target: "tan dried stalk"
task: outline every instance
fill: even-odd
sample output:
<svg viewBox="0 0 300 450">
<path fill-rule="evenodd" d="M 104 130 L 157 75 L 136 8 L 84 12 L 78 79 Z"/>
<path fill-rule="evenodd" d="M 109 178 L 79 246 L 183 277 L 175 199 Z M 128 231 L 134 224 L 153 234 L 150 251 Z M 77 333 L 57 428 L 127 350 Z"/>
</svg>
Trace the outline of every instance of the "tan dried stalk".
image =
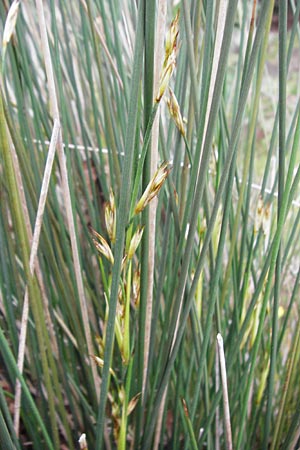
<svg viewBox="0 0 300 450">
<path fill-rule="evenodd" d="M 215 450 L 220 450 L 220 428 L 221 430 L 220 423 L 220 415 L 219 406 L 217 406 L 215 416 Z M 219 368 L 218 351 L 218 343 L 216 344 L 215 371 L 215 389 L 216 393 L 218 392 L 220 385 L 220 372 Z"/>
<path fill-rule="evenodd" d="M 68 226 L 70 235 L 71 245 L 74 264 L 75 275 L 79 298 L 86 341 L 88 354 L 93 354 L 93 348 L 90 327 L 88 317 L 88 311 L 81 270 L 75 228 L 68 177 L 66 162 L 63 146 L 62 134 L 60 130 L 58 135 L 57 148 L 60 168 L 61 172 L 63 193 L 66 210 Z M 48 39 L 46 23 L 42 0 L 36 0 L 38 19 L 40 29 L 42 49 L 44 57 L 50 98 L 50 106 L 52 117 L 60 123 L 60 118 L 52 63 Z M 91 368 L 97 397 L 99 396 L 100 384 L 98 381 L 96 366 L 92 363 Z"/>
<path fill-rule="evenodd" d="M 155 245 L 156 219 L 157 199 L 154 199 L 149 206 L 149 249 L 148 264 L 149 268 L 148 281 L 145 330 L 144 353 L 143 394 L 144 397 L 144 392 L 148 367 L 148 363 L 150 342 L 153 296 L 154 267 L 155 259 Z M 164 39 L 166 26 L 167 4 L 167 0 L 162 0 L 158 2 L 157 30 L 156 34 L 155 55 L 154 80 L 154 93 L 158 92 L 159 87 L 160 73 L 163 61 L 164 53 Z M 155 173 L 158 163 L 158 149 L 159 127 L 159 110 L 153 125 L 151 148 L 151 177 Z M 166 388 L 159 411 L 155 435 L 154 445 L 153 449 L 157 450 L 159 445 L 161 430 L 164 409 L 167 389 Z"/>
<path fill-rule="evenodd" d="M 154 443 L 153 450 L 157 450 L 159 446 L 160 442 L 160 440 L 162 425 L 163 418 L 165 405 L 167 392 L 167 387 L 166 387 L 162 397 L 162 399 L 160 407 L 158 413 L 157 423 L 155 433 Z"/>
<path fill-rule="evenodd" d="M 37 259 L 37 254 L 41 229 L 50 180 L 53 164 L 58 136 L 60 128 L 58 121 L 55 120 L 45 168 L 40 195 L 32 242 L 30 254 L 30 259 L 29 263 L 31 276 L 32 274 L 33 276 Z M 26 287 L 23 305 L 18 353 L 18 359 L 17 364 L 21 374 L 23 371 L 28 320 L 29 314 L 29 298 L 28 287 Z M 20 414 L 21 398 L 21 384 L 18 378 L 16 381 L 16 386 L 14 406 L 14 426 L 17 436 L 19 435 Z M 24 209 L 27 209 L 26 202 L 23 201 L 23 205 Z M 25 215 L 28 222 L 28 211 Z M 57 353 L 57 347 L 55 351 Z"/>
<path fill-rule="evenodd" d="M 218 333 L 217 338 L 218 351 L 219 355 L 220 367 L 222 386 L 223 394 L 223 398 L 224 420 L 225 430 L 226 446 L 227 450 L 233 450 L 232 441 L 232 435 L 230 417 L 229 403 L 227 383 L 227 378 L 226 367 L 225 356 L 224 352 L 223 339 L 220 333 Z"/>
<path fill-rule="evenodd" d="M 145 329 L 144 363 L 143 396 L 144 394 L 145 381 L 148 367 L 148 362 L 150 338 L 152 312 L 153 288 L 154 262 L 155 250 L 154 252 L 155 243 L 155 226 L 156 220 L 157 198 L 154 198 L 149 205 L 149 267 L 148 282 L 147 307 Z M 158 4 L 157 31 L 156 36 L 155 57 L 153 91 L 157 93 L 159 86 L 160 72 L 163 60 L 164 52 L 164 40 L 166 19 L 167 5 L 166 0 L 161 0 Z M 152 130 L 151 153 L 151 173 L 150 177 L 152 178 L 157 169 L 158 163 L 158 150 L 159 128 L 159 110 L 154 121 Z"/>
<path fill-rule="evenodd" d="M 288 450 L 295 450 L 300 437 L 300 426 L 296 431 L 294 435 L 293 439 L 290 445 L 289 446 Z"/>
<path fill-rule="evenodd" d="M 24 216 L 26 230 L 29 242 L 32 242 L 32 232 L 28 209 L 26 200 L 21 172 L 15 147 L 11 141 L 9 133 L 8 132 L 8 137 L 10 140 L 10 147 L 15 176 L 19 189 L 20 199 Z M 52 350 L 56 356 L 58 353 L 58 347 L 49 310 L 49 306 L 41 270 L 38 259 L 35 261 L 35 270 L 43 301 L 46 321 L 50 335 Z M 26 309 L 28 309 L 28 291 L 25 295 L 21 325 L 20 338 L 18 356 L 18 366 L 21 374 L 23 371 L 23 365 L 22 359 L 24 362 L 24 349 L 22 349 L 22 342 L 26 343 L 26 332 L 27 328 L 28 312 L 26 320 Z M 15 411 L 14 420 L 14 426 L 17 437 L 19 432 L 21 389 L 19 379 L 16 379 L 16 387 L 14 411 Z M 3 81 L 2 83 L 2 76 L 0 80 L 1 89 L 2 91 Z"/>
</svg>

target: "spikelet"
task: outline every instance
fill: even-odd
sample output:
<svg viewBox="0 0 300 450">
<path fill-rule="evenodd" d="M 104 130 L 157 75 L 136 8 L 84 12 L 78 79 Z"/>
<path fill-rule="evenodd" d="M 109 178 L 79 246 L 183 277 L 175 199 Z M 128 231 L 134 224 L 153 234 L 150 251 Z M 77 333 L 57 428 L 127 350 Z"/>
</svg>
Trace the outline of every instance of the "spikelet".
<svg viewBox="0 0 300 450">
<path fill-rule="evenodd" d="M 142 196 L 138 202 L 135 208 L 135 214 L 140 213 L 150 202 L 158 193 L 167 177 L 171 169 L 169 162 L 164 162 L 158 169 L 155 173 L 145 190 Z"/>
<path fill-rule="evenodd" d="M 114 195 L 112 189 L 110 189 L 110 192 L 109 201 L 105 206 L 105 222 L 108 235 L 112 244 L 116 243 L 115 242 L 116 236 L 116 211 Z"/>
<path fill-rule="evenodd" d="M 94 235 L 93 241 L 96 248 L 100 254 L 101 254 L 113 264 L 114 262 L 114 257 L 113 255 L 110 247 L 106 240 L 98 233 L 94 230 L 92 228 L 93 237 Z"/>
<path fill-rule="evenodd" d="M 179 131 L 182 135 L 183 136 L 185 136 L 185 131 L 182 117 L 177 99 L 172 89 L 169 86 L 169 97 L 167 100 L 167 104 L 170 114 L 174 121 Z"/>
<path fill-rule="evenodd" d="M 158 92 L 155 99 L 156 103 L 159 103 L 165 91 L 174 70 L 176 65 L 177 38 L 178 37 L 179 29 L 178 25 L 179 19 L 179 9 L 176 15 L 172 22 L 169 30 L 166 37 L 165 50 L 165 57 L 162 70 L 160 76 L 159 87 Z"/>
<path fill-rule="evenodd" d="M 128 252 L 128 257 L 129 261 L 133 257 L 140 242 L 141 241 L 144 229 L 144 227 L 139 226 L 133 236 L 130 242 Z"/>
</svg>

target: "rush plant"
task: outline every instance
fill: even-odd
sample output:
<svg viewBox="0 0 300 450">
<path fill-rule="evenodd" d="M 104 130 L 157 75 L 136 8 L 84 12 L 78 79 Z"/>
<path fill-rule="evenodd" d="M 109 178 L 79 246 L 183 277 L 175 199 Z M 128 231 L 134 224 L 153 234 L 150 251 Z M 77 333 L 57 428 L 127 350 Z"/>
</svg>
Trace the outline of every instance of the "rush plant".
<svg viewBox="0 0 300 450">
<path fill-rule="evenodd" d="M 300 356 L 299 295 L 300 173 L 299 25 L 300 1 L 248 0 L 137 0 L 5 1 L 1 2 L 0 155 L 0 448 L 65 449 L 210 449 L 296 449 L 300 446 L 298 369 Z"/>
</svg>

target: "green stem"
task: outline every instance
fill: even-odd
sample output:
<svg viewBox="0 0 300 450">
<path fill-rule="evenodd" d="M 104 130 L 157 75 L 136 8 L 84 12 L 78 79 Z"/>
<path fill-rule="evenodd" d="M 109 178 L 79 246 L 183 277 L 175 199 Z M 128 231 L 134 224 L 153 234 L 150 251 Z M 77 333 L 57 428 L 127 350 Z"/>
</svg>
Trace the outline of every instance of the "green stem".
<svg viewBox="0 0 300 450">
<path fill-rule="evenodd" d="M 285 165 L 286 118 L 286 76 L 287 64 L 286 51 L 287 29 L 287 2 L 279 1 L 279 143 L 278 156 L 279 160 L 278 179 L 278 211 L 277 220 L 279 220 L 282 204 L 282 200 L 284 189 Z M 276 263 L 275 276 L 274 297 L 272 329 L 271 356 L 268 384 L 267 409 L 265 421 L 263 449 L 267 449 L 269 444 L 269 440 L 273 402 L 273 397 L 275 378 L 277 355 L 278 333 L 278 311 L 280 295 L 281 275 L 281 245 L 280 243 Z"/>
<path fill-rule="evenodd" d="M 56 444 L 53 444 L 45 427 L 44 422 L 39 413 L 35 403 L 21 373 L 19 371 L 13 355 L 9 347 L 6 339 L 1 328 L 0 329 L 0 337 L 1 351 L 4 356 L 8 366 L 12 372 L 13 376 L 18 378 L 20 381 L 25 399 L 28 404 L 28 408 L 40 430 L 45 440 L 46 444 L 50 450 L 58 449 L 60 447 L 56 447 Z"/>
<path fill-rule="evenodd" d="M 29 241 L 26 232 L 26 227 L 19 193 L 14 172 L 12 156 L 10 151 L 6 129 L 6 125 L 4 113 L 2 91 L 0 94 L 0 141 L 2 144 L 2 151 L 4 167 L 4 172 L 6 176 L 12 214 L 17 236 L 21 249 L 22 259 L 29 291 L 29 296 L 34 317 L 36 324 L 36 330 L 43 369 L 48 397 L 50 419 L 53 436 L 56 448 L 59 448 L 59 438 L 58 429 L 56 421 L 56 416 L 53 390 L 49 370 L 47 357 L 45 347 L 45 322 L 44 315 L 39 315 L 39 303 L 41 300 L 34 277 L 31 276 L 29 264 Z"/>
<path fill-rule="evenodd" d="M 151 138 L 151 134 L 153 125 L 156 115 L 159 103 L 155 103 L 151 112 L 145 133 L 144 140 L 135 176 L 131 199 L 130 217 L 132 218 L 135 205 L 137 198 L 139 186 L 141 178 L 146 155 L 148 151 Z"/>
<path fill-rule="evenodd" d="M 105 417 L 105 410 L 110 377 L 109 370 L 111 365 L 114 339 L 115 320 L 118 295 L 119 280 L 121 271 L 125 237 L 125 232 L 128 221 L 130 194 L 131 190 L 128 184 L 131 181 L 133 169 L 133 160 L 137 118 L 138 104 L 138 98 L 141 70 L 142 70 L 144 23 L 143 24 L 144 10 L 144 2 L 140 1 L 138 11 L 138 24 L 137 28 L 134 59 L 129 107 L 127 132 L 125 142 L 125 149 L 126 153 L 123 171 L 122 181 L 120 193 L 120 202 L 117 211 L 116 241 L 115 248 L 115 259 L 112 276 L 112 284 L 109 305 L 109 313 L 106 332 L 106 342 L 104 354 L 104 364 L 102 378 L 101 390 L 96 429 L 96 441 L 95 450 L 101 450 L 103 445 L 103 437 Z"/>
</svg>

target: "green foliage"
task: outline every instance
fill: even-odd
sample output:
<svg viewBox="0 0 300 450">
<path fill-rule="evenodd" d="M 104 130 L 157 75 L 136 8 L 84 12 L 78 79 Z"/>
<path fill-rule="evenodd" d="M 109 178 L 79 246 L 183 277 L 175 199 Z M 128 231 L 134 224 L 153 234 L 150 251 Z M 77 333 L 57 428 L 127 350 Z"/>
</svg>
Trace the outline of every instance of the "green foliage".
<svg viewBox="0 0 300 450">
<path fill-rule="evenodd" d="M 34 449 L 84 448 L 155 449 L 293 449 L 299 446 L 299 390 L 298 373 L 300 350 L 299 301 L 299 170 L 300 106 L 295 54 L 299 49 L 299 2 L 278 2 L 279 27 L 275 28 L 274 0 L 182 1 L 159 2 L 148 0 L 113 2 L 105 0 L 13 2 L 5 0 L 0 6 L 4 37 L 1 49 L 0 140 L 0 346 L 1 350 L 0 419 L 0 448 L 24 448 L 30 440 Z M 225 362 L 217 351 L 217 334 L 224 344 Z"/>
</svg>

